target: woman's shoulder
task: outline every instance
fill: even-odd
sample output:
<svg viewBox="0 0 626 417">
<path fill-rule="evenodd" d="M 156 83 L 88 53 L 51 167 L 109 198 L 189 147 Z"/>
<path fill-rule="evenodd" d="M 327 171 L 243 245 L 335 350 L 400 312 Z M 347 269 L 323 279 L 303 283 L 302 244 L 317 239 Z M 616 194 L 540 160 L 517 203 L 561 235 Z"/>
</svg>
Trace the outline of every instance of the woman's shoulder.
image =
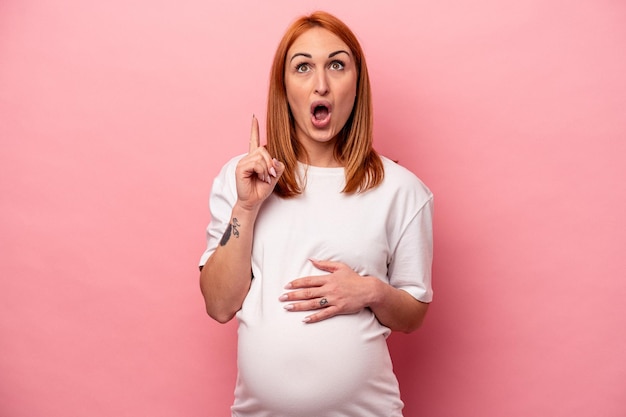
<svg viewBox="0 0 626 417">
<path fill-rule="evenodd" d="M 381 155 L 385 174 L 383 184 L 387 186 L 396 187 L 403 189 L 407 189 L 422 195 L 425 198 L 430 198 L 432 193 L 422 180 L 413 172 L 399 163 Z"/>
<path fill-rule="evenodd" d="M 213 180 L 212 192 L 215 194 L 220 194 L 225 195 L 236 196 L 236 180 L 235 173 L 238 162 L 246 155 L 242 154 L 232 157 L 223 164 L 216 175 Z"/>
<path fill-rule="evenodd" d="M 231 178 L 231 176 L 234 181 L 235 170 L 238 163 L 246 154 L 240 154 L 232 157 L 223 164 L 219 172 L 217 177 L 224 179 Z"/>
</svg>

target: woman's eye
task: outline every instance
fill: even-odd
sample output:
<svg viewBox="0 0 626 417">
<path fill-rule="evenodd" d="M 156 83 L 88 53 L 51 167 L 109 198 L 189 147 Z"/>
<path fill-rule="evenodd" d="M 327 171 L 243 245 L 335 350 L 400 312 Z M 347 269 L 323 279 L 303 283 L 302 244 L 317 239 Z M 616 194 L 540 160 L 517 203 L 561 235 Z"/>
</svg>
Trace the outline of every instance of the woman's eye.
<svg viewBox="0 0 626 417">
<path fill-rule="evenodd" d="M 330 69 L 335 70 L 342 70 L 344 67 L 344 63 L 340 61 L 333 61 L 330 65 Z"/>
<path fill-rule="evenodd" d="M 308 72 L 310 68 L 308 64 L 304 63 L 300 64 L 299 63 L 296 67 L 296 71 L 300 73 Z"/>
</svg>

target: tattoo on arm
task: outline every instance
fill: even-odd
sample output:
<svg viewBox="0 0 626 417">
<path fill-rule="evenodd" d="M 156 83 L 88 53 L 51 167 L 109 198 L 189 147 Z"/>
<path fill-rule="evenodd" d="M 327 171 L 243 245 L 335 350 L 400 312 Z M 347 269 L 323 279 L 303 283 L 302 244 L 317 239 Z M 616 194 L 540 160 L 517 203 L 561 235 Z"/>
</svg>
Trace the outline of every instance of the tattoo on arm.
<svg viewBox="0 0 626 417">
<path fill-rule="evenodd" d="M 238 218 L 233 218 L 232 223 L 230 223 L 227 227 L 221 240 L 220 239 L 220 244 L 221 246 L 225 246 L 227 242 L 228 242 L 231 236 L 231 234 L 235 236 L 237 239 L 239 236 L 239 232 L 237 228 L 241 225 L 240 224 L 237 219 Z"/>
</svg>

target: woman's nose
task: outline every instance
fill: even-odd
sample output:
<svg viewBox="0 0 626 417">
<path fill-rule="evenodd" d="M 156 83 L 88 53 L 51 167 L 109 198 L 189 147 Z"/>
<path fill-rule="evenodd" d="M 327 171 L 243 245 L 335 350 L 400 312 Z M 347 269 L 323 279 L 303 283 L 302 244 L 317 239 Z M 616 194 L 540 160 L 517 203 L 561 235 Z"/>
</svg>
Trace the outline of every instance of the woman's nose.
<svg viewBox="0 0 626 417">
<path fill-rule="evenodd" d="M 317 75 L 316 81 L 315 92 L 320 95 L 323 96 L 327 94 L 329 90 L 329 87 L 327 77 L 325 71 L 320 71 Z"/>
</svg>

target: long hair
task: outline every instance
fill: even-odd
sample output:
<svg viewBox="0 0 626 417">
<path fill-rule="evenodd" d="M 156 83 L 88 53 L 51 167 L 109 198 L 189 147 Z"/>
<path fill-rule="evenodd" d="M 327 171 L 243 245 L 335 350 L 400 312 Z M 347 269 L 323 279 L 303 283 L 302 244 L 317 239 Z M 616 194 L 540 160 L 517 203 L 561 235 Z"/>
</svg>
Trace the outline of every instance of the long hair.
<svg viewBox="0 0 626 417">
<path fill-rule="evenodd" d="M 358 73 L 357 84 L 357 92 L 352 112 L 340 133 L 334 150 L 335 156 L 343 165 L 345 170 L 346 182 L 343 192 L 348 193 L 362 192 L 375 187 L 384 179 L 384 169 L 381 159 L 373 148 L 373 127 L 372 96 L 368 73 L 363 51 L 355 35 L 342 21 L 330 14 L 319 11 L 298 19 L 291 24 L 277 47 L 271 70 L 268 99 L 267 118 L 267 146 L 269 153 L 285 164 L 286 168 L 275 188 L 275 192 L 282 197 L 292 197 L 301 193 L 305 185 L 298 181 L 296 170 L 299 159 L 307 160 L 306 151 L 297 140 L 294 121 L 289 109 L 285 85 L 285 71 L 287 52 L 298 37 L 311 28 L 320 27 L 330 31 L 341 39 L 350 49 L 355 60 Z"/>
</svg>

